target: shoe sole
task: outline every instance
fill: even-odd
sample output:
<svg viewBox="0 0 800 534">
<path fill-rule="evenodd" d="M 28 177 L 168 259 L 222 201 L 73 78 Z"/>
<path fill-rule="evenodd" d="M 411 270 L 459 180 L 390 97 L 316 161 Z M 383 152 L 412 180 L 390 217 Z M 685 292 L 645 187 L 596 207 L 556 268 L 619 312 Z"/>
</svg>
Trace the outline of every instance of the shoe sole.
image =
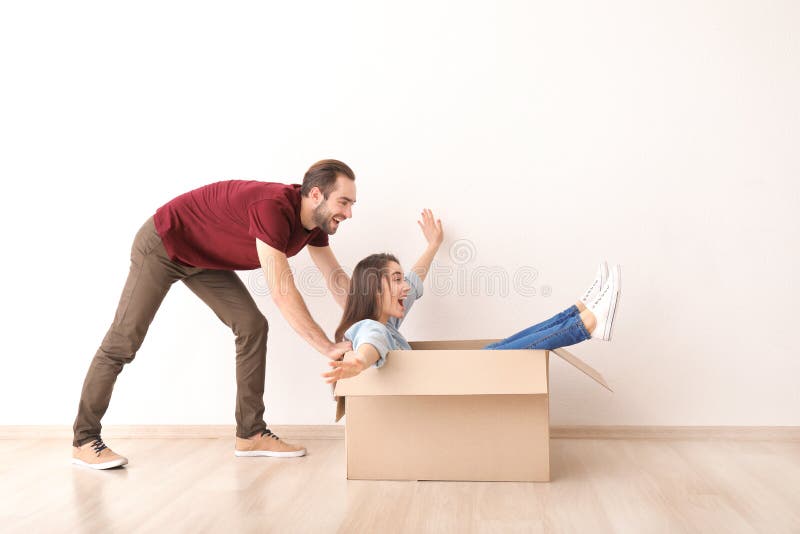
<svg viewBox="0 0 800 534">
<path fill-rule="evenodd" d="M 616 293 L 611 303 L 611 307 L 609 315 L 609 319 L 607 325 L 607 336 L 604 336 L 604 340 L 609 341 L 612 339 L 615 317 L 619 301 L 621 297 L 621 269 L 618 264 L 616 267 Z"/>
<path fill-rule="evenodd" d="M 236 450 L 234 454 L 237 457 L 300 457 L 306 454 L 306 450 L 296 451 L 283 452 L 273 451 L 240 451 Z"/>
<path fill-rule="evenodd" d="M 121 466 L 125 465 L 128 463 L 127 459 L 114 460 L 107 462 L 95 464 L 91 464 L 86 462 L 79 459 L 73 458 L 70 463 L 89 468 L 99 470 L 103 470 Z"/>
</svg>

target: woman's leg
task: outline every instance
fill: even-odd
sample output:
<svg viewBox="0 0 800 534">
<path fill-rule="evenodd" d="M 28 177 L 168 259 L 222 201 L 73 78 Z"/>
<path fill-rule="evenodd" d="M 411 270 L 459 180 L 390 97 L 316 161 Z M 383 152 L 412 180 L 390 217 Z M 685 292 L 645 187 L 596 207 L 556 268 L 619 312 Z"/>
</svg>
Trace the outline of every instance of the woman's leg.
<svg viewBox="0 0 800 534">
<path fill-rule="evenodd" d="M 589 339 L 592 331 L 596 325 L 596 319 L 590 310 L 585 311 L 574 315 L 561 322 L 543 330 L 539 330 L 507 342 L 505 341 L 492 344 L 484 348 L 490 350 L 519 350 L 524 349 L 549 350 L 575 344 Z"/>
<path fill-rule="evenodd" d="M 486 346 L 485 349 L 494 349 L 506 344 L 514 342 L 519 339 L 527 337 L 534 333 L 548 329 L 561 323 L 577 315 L 581 312 L 576 304 L 569 308 L 540 323 L 534 325 L 516 333 L 511 336 L 499 341 Z"/>
</svg>

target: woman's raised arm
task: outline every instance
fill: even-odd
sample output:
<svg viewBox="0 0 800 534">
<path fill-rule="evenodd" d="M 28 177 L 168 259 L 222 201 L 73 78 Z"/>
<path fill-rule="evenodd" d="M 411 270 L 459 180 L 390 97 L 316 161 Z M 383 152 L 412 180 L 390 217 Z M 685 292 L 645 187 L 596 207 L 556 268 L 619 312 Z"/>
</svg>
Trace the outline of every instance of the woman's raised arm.
<svg viewBox="0 0 800 534">
<path fill-rule="evenodd" d="M 442 224 L 440 219 L 435 219 L 431 210 L 426 208 L 421 212 L 422 220 L 418 222 L 428 244 L 426 249 L 411 269 L 424 281 L 429 270 L 433 259 L 443 240 L 443 231 Z"/>
</svg>

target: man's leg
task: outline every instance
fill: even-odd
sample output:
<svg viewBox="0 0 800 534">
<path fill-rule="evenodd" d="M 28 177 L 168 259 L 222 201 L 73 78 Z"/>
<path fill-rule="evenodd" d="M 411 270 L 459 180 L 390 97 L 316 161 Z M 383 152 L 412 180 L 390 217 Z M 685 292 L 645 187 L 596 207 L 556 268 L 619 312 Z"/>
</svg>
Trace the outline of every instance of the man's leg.
<svg viewBox="0 0 800 534">
<path fill-rule="evenodd" d="M 263 418 L 265 409 L 263 401 L 266 365 L 266 347 L 269 323 L 257 307 L 241 279 L 233 271 L 205 270 L 183 280 L 186 285 L 212 309 L 222 322 L 231 328 L 236 337 L 236 368 L 237 390 L 236 413 L 236 456 L 259 456 L 290 457 L 303 456 L 306 452 L 304 447 L 285 443 L 268 430 Z"/>
<path fill-rule="evenodd" d="M 237 391 L 236 409 L 237 437 L 247 438 L 266 430 L 267 426 L 263 418 L 265 409 L 263 399 L 265 381 L 268 322 L 257 306 L 244 284 L 235 272 L 220 270 L 204 270 L 183 280 L 184 284 L 210 307 L 221 321 L 231 328 L 236 337 L 236 369 Z"/>
<path fill-rule="evenodd" d="M 74 425 L 73 445 L 77 447 L 98 439 L 101 432 L 101 420 L 108 407 L 116 379 L 124 364 L 131 362 L 142 343 L 155 314 L 173 282 L 200 270 L 180 265 L 170 260 L 156 231 L 152 217 L 138 231 L 132 246 L 130 271 L 121 296 L 114 320 L 91 363 L 84 382 L 77 416 Z"/>
</svg>

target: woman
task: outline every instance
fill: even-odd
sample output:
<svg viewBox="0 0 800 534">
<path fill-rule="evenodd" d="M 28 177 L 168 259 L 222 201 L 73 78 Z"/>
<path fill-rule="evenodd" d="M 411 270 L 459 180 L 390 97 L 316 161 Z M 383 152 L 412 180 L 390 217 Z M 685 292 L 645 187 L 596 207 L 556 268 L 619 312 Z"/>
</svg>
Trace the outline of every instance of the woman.
<svg viewBox="0 0 800 534">
<path fill-rule="evenodd" d="M 350 340 L 354 350 L 346 353 L 343 360 L 329 362 L 332 370 L 322 374 L 327 383 L 354 376 L 372 365 L 380 367 L 384 364 L 389 350 L 411 350 L 410 346 L 398 329 L 414 303 L 423 293 L 423 283 L 433 259 L 443 240 L 442 220 L 435 220 L 431 211 L 425 208 L 422 213 L 422 220 L 418 222 L 428 243 L 425 251 L 410 271 L 404 276 L 397 258 L 387 253 L 373 254 L 360 261 L 355 268 L 350 283 L 350 289 L 342 320 L 335 333 L 335 342 Z M 620 282 L 620 268 L 615 264 L 609 280 L 607 265 L 602 262 L 594 281 L 574 305 L 545 321 L 532 326 L 498 342 L 485 346 L 487 350 L 533 349 L 546 350 L 572 345 L 591 338 L 610 341 L 614 317 L 619 298 Z"/>
</svg>

